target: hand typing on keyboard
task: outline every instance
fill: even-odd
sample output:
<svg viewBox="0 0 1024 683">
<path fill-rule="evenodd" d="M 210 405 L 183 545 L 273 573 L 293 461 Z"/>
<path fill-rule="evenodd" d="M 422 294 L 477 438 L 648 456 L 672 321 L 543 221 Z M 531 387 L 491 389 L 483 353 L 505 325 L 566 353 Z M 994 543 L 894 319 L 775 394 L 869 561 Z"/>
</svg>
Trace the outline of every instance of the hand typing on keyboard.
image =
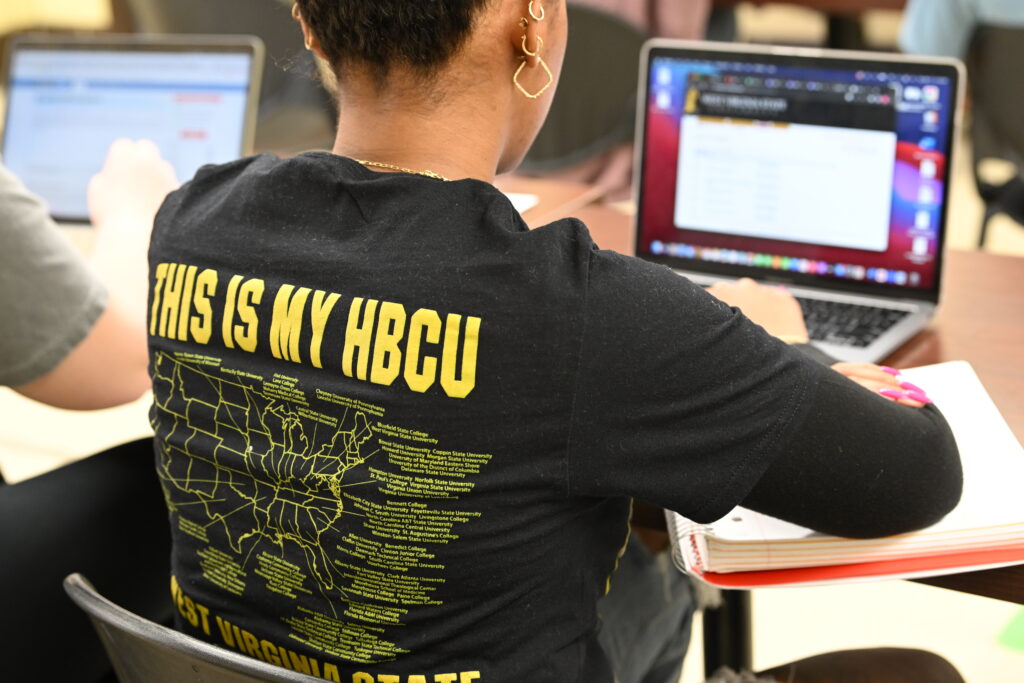
<svg viewBox="0 0 1024 683">
<path fill-rule="evenodd" d="M 761 285 L 747 277 L 734 282 L 718 283 L 709 287 L 707 291 L 729 305 L 739 308 L 747 317 L 773 335 L 789 341 L 808 340 L 808 332 L 800 306 L 796 300 L 785 288 Z"/>
<path fill-rule="evenodd" d="M 788 340 L 808 340 L 808 333 L 800 303 L 784 288 L 761 285 L 750 279 L 745 278 L 735 282 L 718 283 L 710 287 L 707 291 L 729 305 L 737 307 L 749 318 L 771 334 Z M 902 380 L 897 370 L 868 363 L 849 363 L 844 362 L 831 365 L 832 369 L 882 397 L 900 404 L 919 408 L 931 402 L 924 391 L 918 387 Z"/>
</svg>

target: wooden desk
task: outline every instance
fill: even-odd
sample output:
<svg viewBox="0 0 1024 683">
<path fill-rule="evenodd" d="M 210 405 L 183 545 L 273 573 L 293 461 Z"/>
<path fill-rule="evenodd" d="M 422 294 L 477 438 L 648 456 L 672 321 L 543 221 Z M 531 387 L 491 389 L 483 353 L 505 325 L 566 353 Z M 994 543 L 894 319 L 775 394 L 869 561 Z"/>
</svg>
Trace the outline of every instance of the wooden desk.
<svg viewBox="0 0 1024 683">
<path fill-rule="evenodd" d="M 954 250 L 947 253 L 944 265 L 944 289 L 938 314 L 930 326 L 885 361 L 896 367 L 910 367 L 952 360 L 969 360 L 1019 440 L 1024 441 L 1024 286 L 1024 259 L 976 252 Z M 593 195 L 585 185 L 508 176 L 501 179 L 497 185 L 505 191 L 537 194 L 541 202 L 523 216 L 533 228 L 569 214 L 576 216 L 587 225 L 594 240 L 600 247 L 630 254 L 634 253 L 633 221 L 631 217 L 607 205 L 591 203 Z M 917 580 L 922 583 L 1007 601 L 1024 604 L 1024 565 L 1013 567 Z"/>
<path fill-rule="evenodd" d="M 931 326 L 891 356 L 887 361 L 896 367 L 910 367 L 952 360 L 970 361 L 1018 439 L 1024 443 L 1024 259 L 981 252 L 953 250 L 947 253 L 942 296 L 938 313 Z"/>
<path fill-rule="evenodd" d="M 946 256 L 943 293 L 939 312 L 931 325 L 886 360 L 888 364 L 904 368 L 953 360 L 969 360 L 1018 439 L 1024 442 L 1024 285 L 1024 259 L 979 252 L 952 250 Z M 1015 567 L 922 580 L 920 582 L 1024 604 L 1024 565 Z M 602 205 L 593 205 L 575 212 L 588 226 L 596 242 L 602 247 L 632 254 L 634 250 L 632 220 L 623 213 Z"/>
<path fill-rule="evenodd" d="M 898 368 L 928 365 L 945 360 L 969 360 L 1017 437 L 1024 441 L 1024 286 L 1024 259 L 978 252 L 950 251 L 945 257 L 942 303 L 932 325 L 887 359 L 888 364 Z M 752 667 L 752 629 L 750 592 L 726 590 L 722 608 L 705 612 L 703 619 L 706 671 L 710 674 L 723 664 L 738 670 Z M 1024 604 L 1024 565 L 962 573 L 917 581 L 936 587 Z M 602 247 L 630 254 L 634 252 L 632 218 L 607 206 L 592 205 L 576 213 L 589 227 L 595 242 Z"/>
<path fill-rule="evenodd" d="M 1024 259 L 977 252 L 952 250 L 947 253 L 944 265 L 944 288 L 939 312 L 931 325 L 886 360 L 888 364 L 903 368 L 952 360 L 970 361 L 1018 439 L 1024 441 L 1024 286 Z M 751 667 L 751 626 L 749 592 L 744 591 L 726 591 L 722 609 L 706 612 L 704 616 L 705 666 L 708 674 L 722 664 L 738 669 Z M 1012 567 L 916 580 L 921 583 L 1007 601 L 1024 604 L 1024 564 Z M 634 250 L 632 219 L 608 207 L 593 204 L 576 213 L 587 225 L 599 246 L 632 254 Z"/>
<path fill-rule="evenodd" d="M 897 367 L 909 367 L 956 359 L 969 359 L 1019 441 L 1024 441 L 1024 285 L 1024 259 L 978 252 L 950 251 L 940 310 L 932 325 L 891 356 L 889 362 Z M 1008 601 L 1024 605 L 1024 564 L 1013 567 L 922 579 L 917 582 Z"/>
</svg>

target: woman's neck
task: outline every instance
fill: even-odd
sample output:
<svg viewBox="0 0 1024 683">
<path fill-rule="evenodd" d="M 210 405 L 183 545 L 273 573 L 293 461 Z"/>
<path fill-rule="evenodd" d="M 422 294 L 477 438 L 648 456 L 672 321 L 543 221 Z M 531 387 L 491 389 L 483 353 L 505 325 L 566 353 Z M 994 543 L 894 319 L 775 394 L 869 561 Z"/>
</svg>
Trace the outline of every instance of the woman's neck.
<svg viewBox="0 0 1024 683">
<path fill-rule="evenodd" d="M 394 165 L 416 171 L 428 170 L 451 179 L 473 178 L 492 183 L 504 146 L 501 106 L 468 91 L 431 98 L 420 96 L 413 86 L 402 88 L 391 82 L 385 94 L 369 83 L 349 82 L 346 86 L 339 108 L 338 131 L 333 149 L 334 153 L 356 159 Z"/>
</svg>

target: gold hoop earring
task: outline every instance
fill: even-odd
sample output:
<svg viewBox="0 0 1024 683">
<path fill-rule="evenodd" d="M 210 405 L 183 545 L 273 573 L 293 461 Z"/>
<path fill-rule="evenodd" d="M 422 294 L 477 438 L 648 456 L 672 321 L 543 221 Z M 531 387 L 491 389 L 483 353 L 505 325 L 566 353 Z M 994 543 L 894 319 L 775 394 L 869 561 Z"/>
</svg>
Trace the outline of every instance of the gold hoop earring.
<svg viewBox="0 0 1024 683">
<path fill-rule="evenodd" d="M 513 80 L 514 84 L 523 95 L 530 99 L 537 99 L 553 84 L 554 80 L 553 74 L 542 58 L 537 56 L 538 62 L 547 75 L 548 81 L 540 90 L 535 93 L 531 93 L 525 89 L 519 81 L 520 75 L 527 64 L 525 57 L 514 75 Z"/>
<path fill-rule="evenodd" d="M 532 57 L 538 57 L 543 47 L 543 39 L 539 36 L 536 38 L 537 42 L 536 50 L 532 52 L 528 50 L 526 45 L 527 39 L 527 35 L 524 34 L 522 38 L 522 50 L 525 55 Z"/>
<path fill-rule="evenodd" d="M 528 7 L 528 11 L 530 15 L 536 22 L 540 22 L 544 20 L 545 16 L 545 11 L 543 6 L 541 6 L 540 11 L 540 16 L 537 16 L 533 9 L 533 5 L 535 0 L 530 0 Z"/>
</svg>

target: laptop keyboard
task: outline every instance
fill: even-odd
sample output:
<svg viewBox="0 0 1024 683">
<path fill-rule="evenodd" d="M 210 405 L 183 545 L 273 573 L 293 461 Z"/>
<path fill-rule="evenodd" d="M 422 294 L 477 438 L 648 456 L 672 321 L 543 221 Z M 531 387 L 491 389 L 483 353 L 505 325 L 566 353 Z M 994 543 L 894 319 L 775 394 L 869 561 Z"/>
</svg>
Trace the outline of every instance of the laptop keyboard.
<svg viewBox="0 0 1024 683">
<path fill-rule="evenodd" d="M 887 330 L 909 315 L 908 310 L 890 309 L 824 300 L 797 298 L 805 317 L 811 340 L 840 345 L 864 348 L 868 346 Z"/>
</svg>

